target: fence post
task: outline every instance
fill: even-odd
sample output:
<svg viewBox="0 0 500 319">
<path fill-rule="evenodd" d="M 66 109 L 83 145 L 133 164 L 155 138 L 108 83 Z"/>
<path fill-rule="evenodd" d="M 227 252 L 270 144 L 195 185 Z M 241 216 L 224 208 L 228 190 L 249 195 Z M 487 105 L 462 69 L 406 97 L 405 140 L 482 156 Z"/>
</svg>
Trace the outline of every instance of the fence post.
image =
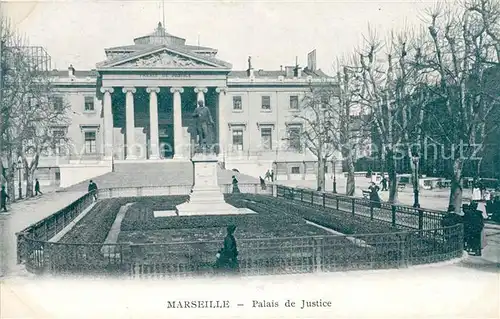
<svg viewBox="0 0 500 319">
<path fill-rule="evenodd" d="M 311 191 L 311 204 L 314 204 L 314 191 Z"/>
<path fill-rule="evenodd" d="M 276 184 L 272 184 L 272 196 L 274 197 L 278 197 L 278 186 Z"/>
<path fill-rule="evenodd" d="M 355 213 L 355 199 L 356 198 L 352 197 L 352 214 L 354 217 Z"/>
<path fill-rule="evenodd" d="M 325 201 L 325 195 L 327 194 L 323 193 L 322 196 L 322 203 L 324 208 L 326 206 Z"/>
<path fill-rule="evenodd" d="M 423 230 L 423 211 L 422 209 L 418 209 L 418 228 L 419 230 Z"/>
<path fill-rule="evenodd" d="M 336 209 L 338 212 L 339 208 L 339 197 L 336 196 Z"/>
<path fill-rule="evenodd" d="M 303 200 L 303 189 L 300 189 L 300 199 L 302 203 Z"/>
<path fill-rule="evenodd" d="M 398 236 L 400 239 L 400 267 L 403 268 L 407 268 L 409 265 L 408 254 L 409 250 L 407 246 L 407 240 L 411 242 L 411 239 L 408 240 L 408 238 L 412 238 L 411 237 L 409 233 L 403 233 Z"/>
<path fill-rule="evenodd" d="M 314 252 L 314 261 L 315 267 L 314 271 L 317 272 L 321 272 L 323 268 L 322 261 L 322 253 L 323 249 L 322 248 L 323 238 L 319 237 L 321 238 L 314 238 L 314 242 L 313 240 L 314 246 L 313 250 Z"/>
<path fill-rule="evenodd" d="M 373 207 L 374 206 L 370 204 L 370 219 L 373 220 L 374 216 L 373 211 L 374 213 Z"/>
<path fill-rule="evenodd" d="M 392 218 L 391 217 L 392 222 L 392 226 L 395 227 L 396 225 L 396 205 L 392 204 L 391 206 Z"/>
<path fill-rule="evenodd" d="M 259 193 L 258 188 L 258 184 L 254 184 L 254 194 L 258 194 Z"/>
</svg>

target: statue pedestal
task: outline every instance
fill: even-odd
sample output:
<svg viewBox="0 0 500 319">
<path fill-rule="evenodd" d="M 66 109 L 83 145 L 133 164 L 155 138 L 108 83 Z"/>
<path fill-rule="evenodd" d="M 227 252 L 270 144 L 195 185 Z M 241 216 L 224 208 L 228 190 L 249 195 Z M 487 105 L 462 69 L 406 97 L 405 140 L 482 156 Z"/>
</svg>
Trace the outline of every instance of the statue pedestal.
<svg viewBox="0 0 500 319">
<path fill-rule="evenodd" d="M 188 202 L 176 206 L 176 211 L 179 216 L 198 215 L 216 215 L 241 214 L 241 211 L 225 202 L 223 194 L 218 184 L 218 159 L 216 154 L 195 154 L 192 159 L 194 170 L 194 186 Z"/>
</svg>

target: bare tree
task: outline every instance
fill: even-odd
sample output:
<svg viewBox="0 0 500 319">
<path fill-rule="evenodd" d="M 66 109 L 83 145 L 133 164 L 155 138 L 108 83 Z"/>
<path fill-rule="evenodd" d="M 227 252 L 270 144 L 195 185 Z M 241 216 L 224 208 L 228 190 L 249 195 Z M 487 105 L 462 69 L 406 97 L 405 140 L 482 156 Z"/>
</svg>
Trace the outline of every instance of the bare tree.
<svg viewBox="0 0 500 319">
<path fill-rule="evenodd" d="M 465 1 L 460 9 L 454 10 L 438 6 L 426 12 L 429 42 L 423 54 L 422 66 L 437 79 L 433 92 L 433 112 L 429 114 L 429 126 L 435 129 L 430 133 L 433 138 L 443 144 L 453 153 L 453 170 L 449 203 L 459 210 L 462 202 L 462 172 L 464 164 L 480 154 L 484 146 L 484 141 L 491 132 L 486 126 L 488 119 L 498 112 L 498 94 L 492 94 L 487 71 L 500 62 L 500 45 L 498 41 L 500 36 L 499 4 L 492 0 Z"/>
<path fill-rule="evenodd" d="M 325 169 L 326 163 L 334 154 L 335 148 L 334 143 L 335 139 L 332 133 L 332 120 L 330 116 L 329 110 L 336 95 L 336 86 L 329 82 L 326 82 L 322 85 L 311 86 L 309 92 L 305 95 L 300 104 L 300 113 L 294 117 L 304 123 L 304 127 L 301 135 L 305 145 L 314 155 L 317 160 L 317 187 L 320 191 L 325 189 Z"/>
<path fill-rule="evenodd" d="M 2 75 L 3 79 L 2 100 L 2 152 L 8 160 L 7 182 L 9 186 L 9 192 L 14 193 L 14 167 L 19 158 L 27 182 L 26 193 L 28 197 L 33 196 L 33 175 L 38 166 L 39 158 L 42 153 L 54 148 L 54 140 L 53 131 L 54 127 L 68 124 L 67 110 L 68 106 L 62 99 L 53 97 L 56 93 L 51 82 L 50 70 L 45 69 L 40 62 L 46 62 L 36 57 L 31 47 L 24 45 L 25 41 L 9 29 L 2 28 L 9 31 L 3 34 L 5 44 L 2 51 Z M 67 141 L 65 136 L 57 136 L 58 143 Z"/>
</svg>

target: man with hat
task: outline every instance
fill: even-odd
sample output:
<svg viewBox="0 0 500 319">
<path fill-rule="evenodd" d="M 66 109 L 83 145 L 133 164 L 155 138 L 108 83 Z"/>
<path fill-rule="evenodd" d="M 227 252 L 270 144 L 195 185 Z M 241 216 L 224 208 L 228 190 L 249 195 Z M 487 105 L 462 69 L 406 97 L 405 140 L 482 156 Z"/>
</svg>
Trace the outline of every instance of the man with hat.
<svg viewBox="0 0 500 319">
<path fill-rule="evenodd" d="M 239 263 L 237 258 L 238 254 L 237 246 L 234 234 L 236 227 L 235 225 L 229 225 L 227 228 L 227 234 L 224 240 L 223 248 L 218 252 L 217 257 L 216 268 L 225 270 L 231 272 L 239 272 Z"/>
</svg>

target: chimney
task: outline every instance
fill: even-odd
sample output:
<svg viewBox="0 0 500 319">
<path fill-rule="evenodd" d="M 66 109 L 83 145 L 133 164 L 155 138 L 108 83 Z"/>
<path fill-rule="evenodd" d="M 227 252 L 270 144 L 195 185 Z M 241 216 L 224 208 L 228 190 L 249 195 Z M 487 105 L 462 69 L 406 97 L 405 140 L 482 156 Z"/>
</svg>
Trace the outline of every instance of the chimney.
<svg viewBox="0 0 500 319">
<path fill-rule="evenodd" d="M 292 66 L 285 66 L 285 76 L 288 77 L 293 77 L 294 75 L 294 67 Z"/>
<path fill-rule="evenodd" d="M 73 66 L 72 65 L 71 63 L 70 66 L 68 68 L 68 76 L 70 77 L 74 77 L 75 75 L 75 70 Z"/>
<path fill-rule="evenodd" d="M 296 75 L 299 79 L 301 77 L 302 73 L 302 68 L 298 66 L 296 68 Z"/>
<path fill-rule="evenodd" d="M 282 73 L 283 69 L 283 65 L 280 65 L 280 70 Z"/>
<path fill-rule="evenodd" d="M 294 77 L 301 77 L 301 69 L 298 63 L 298 57 L 296 57 L 296 61 L 294 71 Z"/>
<path fill-rule="evenodd" d="M 254 77 L 254 71 L 251 60 L 251 56 L 249 56 L 248 59 L 248 64 L 247 75 L 250 77 Z"/>
<path fill-rule="evenodd" d="M 315 72 L 316 70 L 316 49 L 315 49 L 309 53 L 308 52 L 307 60 L 308 58 L 307 69 L 310 71 Z"/>
</svg>

